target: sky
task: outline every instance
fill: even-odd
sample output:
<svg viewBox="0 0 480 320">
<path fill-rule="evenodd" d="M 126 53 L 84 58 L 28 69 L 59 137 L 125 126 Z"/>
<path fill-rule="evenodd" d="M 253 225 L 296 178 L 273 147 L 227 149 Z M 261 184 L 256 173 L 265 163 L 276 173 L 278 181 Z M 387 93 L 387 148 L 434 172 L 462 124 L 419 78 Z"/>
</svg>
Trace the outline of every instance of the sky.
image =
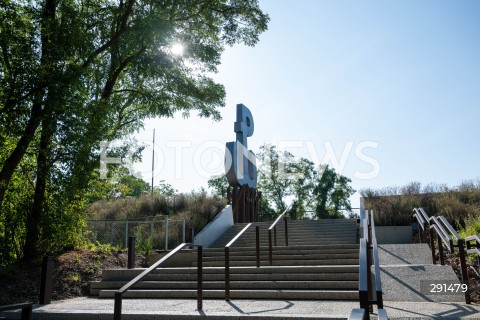
<svg viewBox="0 0 480 320">
<path fill-rule="evenodd" d="M 154 185 L 163 179 L 181 192 L 206 187 L 209 176 L 222 174 L 225 143 L 236 139 L 233 130 L 237 103 L 243 103 L 252 111 L 255 128 L 253 136 L 248 139 L 248 148 L 254 152 L 263 144 L 268 142 L 299 157 L 305 157 L 317 163 L 328 163 L 340 173 L 352 179 L 353 189 L 399 187 L 416 180 L 424 185 L 432 183 L 454 186 L 464 180 L 479 178 L 480 93 L 480 1 L 424 0 L 420 1 L 266 0 L 260 2 L 261 8 L 271 16 L 269 27 L 255 47 L 239 45 L 226 49 L 222 56 L 222 62 L 213 78 L 226 88 L 226 106 L 221 110 L 222 120 L 218 122 L 193 116 L 185 120 L 179 115 L 172 118 L 150 119 L 145 122 L 145 129 L 135 135 L 138 140 L 147 144 L 142 161 L 134 167 L 147 181 L 151 182 L 152 134 L 156 131 L 155 150 Z M 352 197 L 352 207 L 358 206 L 358 193 Z"/>
</svg>

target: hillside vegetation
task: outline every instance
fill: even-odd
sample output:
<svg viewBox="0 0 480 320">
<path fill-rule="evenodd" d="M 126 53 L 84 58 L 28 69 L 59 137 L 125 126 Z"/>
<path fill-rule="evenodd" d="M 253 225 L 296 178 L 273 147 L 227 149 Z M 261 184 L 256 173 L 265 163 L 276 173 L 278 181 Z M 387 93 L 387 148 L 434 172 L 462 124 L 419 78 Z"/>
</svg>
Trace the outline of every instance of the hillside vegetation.
<svg viewBox="0 0 480 320">
<path fill-rule="evenodd" d="M 381 189 L 367 189 L 361 190 L 361 194 L 365 199 L 365 207 L 374 211 L 377 225 L 409 225 L 413 222 L 412 211 L 414 207 L 422 207 L 430 215 L 444 215 L 452 225 L 463 234 L 471 235 L 480 233 L 480 179 L 464 181 L 456 187 L 449 187 L 445 185 L 431 184 L 423 187 L 417 182 L 413 182 L 403 187 L 393 187 Z"/>
</svg>

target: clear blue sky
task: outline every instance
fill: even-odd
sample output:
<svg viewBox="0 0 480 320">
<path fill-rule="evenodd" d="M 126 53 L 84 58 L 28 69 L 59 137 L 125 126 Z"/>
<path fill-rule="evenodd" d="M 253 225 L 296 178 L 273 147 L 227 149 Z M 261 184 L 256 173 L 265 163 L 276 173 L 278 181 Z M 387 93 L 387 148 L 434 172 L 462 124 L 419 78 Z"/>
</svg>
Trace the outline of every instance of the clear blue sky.
<svg viewBox="0 0 480 320">
<path fill-rule="evenodd" d="M 191 118 L 155 119 L 146 122 L 145 131 L 137 134 L 138 140 L 151 141 L 152 129 L 156 127 L 156 149 L 161 151 L 155 169 L 155 182 L 164 179 L 182 192 L 205 186 L 209 174 L 217 174 L 223 165 L 222 146 L 235 138 L 233 130 L 236 103 L 244 103 L 252 111 L 255 123 L 255 133 L 249 140 L 249 148 L 255 152 L 264 142 L 279 143 L 292 153 L 319 162 L 329 154 L 328 146 L 332 147 L 338 160 L 344 155 L 344 165 L 336 168 L 351 179 L 356 190 L 368 187 L 379 188 L 419 181 L 424 185 L 430 183 L 445 183 L 453 187 L 463 180 L 479 177 L 480 149 L 480 0 L 449 1 L 441 0 L 403 1 L 267 0 L 259 3 L 271 18 L 268 31 L 264 33 L 256 47 L 236 46 L 225 51 L 219 71 L 213 78 L 226 86 L 227 104 L 222 110 L 223 121 L 218 122 L 197 118 L 193 113 Z M 148 182 L 152 149 L 145 151 L 143 164 L 136 166 Z M 379 172 L 366 179 L 359 178 L 359 173 L 373 173 L 377 163 Z M 181 159 L 176 153 L 174 146 L 184 146 Z"/>
</svg>

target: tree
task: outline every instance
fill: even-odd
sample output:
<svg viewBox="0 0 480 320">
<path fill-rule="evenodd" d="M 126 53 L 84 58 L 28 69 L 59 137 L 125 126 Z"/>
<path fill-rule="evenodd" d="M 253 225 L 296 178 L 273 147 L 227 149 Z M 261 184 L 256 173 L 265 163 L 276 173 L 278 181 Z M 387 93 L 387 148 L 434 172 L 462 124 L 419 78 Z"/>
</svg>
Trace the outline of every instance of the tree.
<svg viewBox="0 0 480 320">
<path fill-rule="evenodd" d="M 212 177 L 208 180 L 208 186 L 213 192 L 213 194 L 225 198 L 227 197 L 227 192 L 229 185 L 225 174 L 220 176 Z"/>
<path fill-rule="evenodd" d="M 215 72 L 224 47 L 238 43 L 253 45 L 258 41 L 259 34 L 267 29 L 268 16 L 261 11 L 256 0 L 229 1 L 223 0 L 171 1 L 113 0 L 71 1 L 46 0 L 36 1 L 7 1 L 0 3 L 0 84 L 0 142 L 9 146 L 2 151 L 0 177 L 0 212 L 4 212 L 3 201 L 13 189 L 11 184 L 20 165 L 26 156 L 35 158 L 33 199 L 25 217 L 27 237 L 23 249 L 24 258 L 35 258 L 38 253 L 39 242 L 50 226 L 41 221 L 56 224 L 55 211 L 70 205 L 74 208 L 84 199 L 93 173 L 98 166 L 100 141 L 117 139 L 136 131 L 146 117 L 171 116 L 177 111 L 187 116 L 195 109 L 204 117 L 220 118 L 218 110 L 224 103 L 225 89 L 207 76 L 208 72 Z M 183 57 L 173 54 L 171 48 L 176 43 L 182 43 L 186 49 Z"/>
<path fill-rule="evenodd" d="M 269 218 L 273 218 L 272 212 L 277 214 L 287 208 L 287 199 L 295 203 L 295 218 L 309 217 L 312 211 L 316 218 L 332 218 L 343 217 L 340 209 L 351 209 L 349 198 L 355 191 L 348 184 L 352 181 L 346 177 L 336 173 L 334 169 L 327 166 L 320 166 L 317 170 L 314 163 L 304 158 L 296 159 L 291 153 L 284 151 L 278 151 L 275 146 L 267 145 L 260 146 L 260 151 L 257 155 L 260 163 L 258 188 L 262 191 L 262 196 L 265 201 L 262 205 L 262 214 L 267 214 Z"/>
<path fill-rule="evenodd" d="M 349 198 L 355 191 L 352 187 L 348 185 L 351 181 L 349 178 L 336 173 L 334 169 L 327 165 L 320 168 L 321 174 L 317 177 L 313 191 L 313 194 L 315 202 L 315 213 L 318 218 L 342 218 L 344 217 L 340 209 L 344 209 L 351 210 L 351 206 Z"/>
</svg>

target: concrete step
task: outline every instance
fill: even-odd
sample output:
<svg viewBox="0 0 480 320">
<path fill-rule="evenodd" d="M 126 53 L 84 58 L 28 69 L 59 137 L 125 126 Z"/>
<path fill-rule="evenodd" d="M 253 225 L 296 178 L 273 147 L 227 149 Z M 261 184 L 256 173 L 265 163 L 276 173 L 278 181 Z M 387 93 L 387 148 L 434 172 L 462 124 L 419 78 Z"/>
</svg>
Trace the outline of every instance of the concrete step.
<svg viewBox="0 0 480 320">
<path fill-rule="evenodd" d="M 230 297 L 233 299 L 284 299 L 307 300 L 358 300 L 358 291 L 352 290 L 230 290 Z M 193 299 L 197 297 L 197 290 L 129 290 L 124 294 L 123 298 L 189 298 Z M 203 290 L 203 297 L 206 299 L 225 299 L 225 294 L 224 290 Z M 113 298 L 116 290 L 101 290 L 99 296 L 102 298 Z"/>
<path fill-rule="evenodd" d="M 358 281 L 336 281 L 332 280 L 316 281 L 274 281 L 270 280 L 254 281 L 238 281 L 230 280 L 231 289 L 248 290 L 268 290 L 272 289 L 297 290 L 319 289 L 332 290 L 336 289 L 341 290 L 349 289 L 352 290 L 358 290 Z M 164 290 L 169 289 L 174 290 L 181 289 L 179 290 L 189 289 L 193 290 L 197 288 L 196 278 L 194 281 L 141 281 L 131 288 L 138 290 L 143 289 L 153 289 Z M 118 289 L 127 284 L 127 281 L 114 281 L 112 282 L 100 282 L 92 283 L 91 289 Z M 225 282 L 223 281 L 203 281 L 203 288 L 206 290 L 223 290 L 225 287 Z"/>
<path fill-rule="evenodd" d="M 303 254 L 277 254 L 273 255 L 276 260 L 325 260 L 354 259 L 358 259 L 359 255 L 357 251 L 356 253 L 333 253 L 328 255 L 324 254 L 309 253 Z M 229 260 L 232 261 L 247 261 L 256 260 L 255 252 L 254 254 L 248 255 L 230 255 Z M 218 255 L 212 256 L 203 257 L 203 262 L 205 263 L 213 261 L 224 261 L 224 255 Z M 261 261 L 265 261 L 269 259 L 269 256 L 261 253 L 260 258 Z"/>
<path fill-rule="evenodd" d="M 302 250 L 318 250 L 322 251 L 327 250 L 335 250 L 352 249 L 359 250 L 359 245 L 349 243 L 345 244 L 323 245 L 316 244 L 304 245 L 293 245 L 285 246 L 280 243 L 278 246 L 273 246 L 273 251 L 280 250 L 289 250 L 295 252 Z M 239 246 L 233 246 L 230 248 L 230 252 L 245 251 L 250 251 L 256 246 L 249 246 L 245 247 Z M 213 247 L 211 248 L 204 248 L 204 252 L 223 252 L 225 247 Z M 268 246 L 262 244 L 260 247 L 261 250 L 268 250 Z"/>
<path fill-rule="evenodd" d="M 338 274 L 349 274 L 351 273 L 358 274 L 358 265 L 320 265 L 318 266 L 265 266 L 260 268 L 254 267 L 231 267 L 230 272 L 231 276 L 236 274 L 244 276 L 258 275 L 279 274 L 289 277 L 289 275 L 304 274 L 312 275 L 329 273 Z M 131 280 L 146 269 L 139 268 L 137 269 L 109 269 L 103 270 L 102 277 L 102 281 Z M 150 276 L 159 275 L 195 275 L 196 277 L 197 268 L 193 267 L 189 267 L 187 268 L 159 268 L 152 272 Z M 204 277 L 208 277 L 210 275 L 220 275 L 224 276 L 224 267 L 223 265 L 219 267 L 207 267 L 203 268 Z"/>
<path fill-rule="evenodd" d="M 283 260 L 277 259 L 274 255 L 273 260 L 273 265 L 278 266 L 302 266 L 331 265 L 358 265 L 360 259 L 326 259 L 320 260 L 316 259 L 306 260 Z M 256 266 L 256 261 L 252 260 L 248 260 L 244 261 L 230 261 L 230 266 Z M 220 267 L 224 266 L 224 261 L 208 261 L 203 263 L 203 267 Z M 268 266 L 270 261 L 261 261 L 260 264 L 262 266 Z M 193 267 L 197 266 L 197 262 L 193 262 L 192 265 Z"/>
<path fill-rule="evenodd" d="M 358 249 L 301 249 L 295 250 L 281 249 L 277 249 L 274 247 L 272 251 L 274 255 L 291 255 L 295 254 L 300 255 L 304 255 L 315 254 L 319 255 L 342 254 L 354 254 L 358 256 L 359 252 Z M 249 250 L 236 250 L 235 251 L 236 247 L 230 247 L 230 257 L 237 256 L 256 256 L 256 248 L 249 248 Z M 212 251 L 204 250 L 203 255 L 204 258 L 209 257 L 224 256 L 224 250 Z M 260 247 L 260 254 L 263 255 L 268 256 L 268 247 Z"/>
</svg>

